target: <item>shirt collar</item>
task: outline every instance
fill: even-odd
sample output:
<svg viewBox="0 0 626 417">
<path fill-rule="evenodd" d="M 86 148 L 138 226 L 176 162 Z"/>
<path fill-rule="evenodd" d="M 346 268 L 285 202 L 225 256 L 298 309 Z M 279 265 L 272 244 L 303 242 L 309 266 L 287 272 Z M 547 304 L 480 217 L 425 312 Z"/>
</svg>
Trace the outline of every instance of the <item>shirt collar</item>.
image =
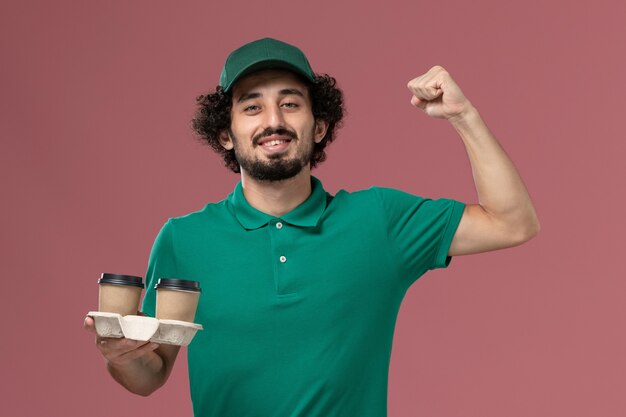
<svg viewBox="0 0 626 417">
<path fill-rule="evenodd" d="M 316 226 L 326 207 L 326 200 L 327 194 L 323 188 L 321 181 L 315 177 L 311 176 L 311 194 L 304 202 L 289 212 L 281 216 L 280 219 L 287 223 L 297 226 L 306 227 L 312 227 Z M 245 198 L 241 181 L 239 181 L 234 190 L 227 198 L 228 204 L 237 220 L 244 228 L 250 230 L 257 229 L 266 225 L 276 217 L 262 212 L 251 206 Z"/>
</svg>

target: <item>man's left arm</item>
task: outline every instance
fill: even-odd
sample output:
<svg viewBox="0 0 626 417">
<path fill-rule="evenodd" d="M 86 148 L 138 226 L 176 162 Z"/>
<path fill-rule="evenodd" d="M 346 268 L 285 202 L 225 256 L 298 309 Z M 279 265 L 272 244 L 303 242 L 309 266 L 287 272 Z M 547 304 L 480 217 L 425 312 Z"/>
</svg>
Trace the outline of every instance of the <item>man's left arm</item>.
<svg viewBox="0 0 626 417">
<path fill-rule="evenodd" d="M 478 197 L 479 204 L 467 204 L 449 249 L 449 256 L 464 255 L 495 250 L 519 245 L 529 240 L 538 233 L 540 226 L 535 210 L 527 190 L 515 166 L 481 118 L 477 110 L 465 96 L 447 71 L 440 66 L 435 66 L 426 73 L 410 81 L 408 87 L 412 94 L 411 104 L 421 109 L 429 116 L 448 120 L 460 135 L 469 157 Z"/>
</svg>

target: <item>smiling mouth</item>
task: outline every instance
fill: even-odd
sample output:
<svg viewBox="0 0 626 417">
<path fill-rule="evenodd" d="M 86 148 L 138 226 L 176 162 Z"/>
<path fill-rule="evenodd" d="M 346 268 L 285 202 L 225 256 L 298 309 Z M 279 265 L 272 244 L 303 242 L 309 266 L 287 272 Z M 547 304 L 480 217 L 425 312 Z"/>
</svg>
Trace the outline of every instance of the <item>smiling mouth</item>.
<svg viewBox="0 0 626 417">
<path fill-rule="evenodd" d="M 277 156 L 286 152 L 287 152 L 291 139 L 273 139 L 271 140 L 266 140 L 258 144 L 265 151 L 272 155 L 272 154 Z"/>
<path fill-rule="evenodd" d="M 261 146 L 266 147 L 270 147 L 286 143 L 288 143 L 292 140 L 288 139 L 276 139 L 274 140 L 266 141 L 260 144 Z"/>
<path fill-rule="evenodd" d="M 253 143 L 266 149 L 277 146 L 284 145 L 292 141 L 297 137 L 295 133 L 283 128 L 277 129 L 273 129 L 269 128 L 261 132 L 257 137 L 253 139 Z"/>
<path fill-rule="evenodd" d="M 286 132 L 266 132 L 270 133 L 258 140 L 257 145 L 267 152 L 274 153 L 281 153 L 287 150 L 290 142 L 294 139 L 291 135 Z"/>
</svg>

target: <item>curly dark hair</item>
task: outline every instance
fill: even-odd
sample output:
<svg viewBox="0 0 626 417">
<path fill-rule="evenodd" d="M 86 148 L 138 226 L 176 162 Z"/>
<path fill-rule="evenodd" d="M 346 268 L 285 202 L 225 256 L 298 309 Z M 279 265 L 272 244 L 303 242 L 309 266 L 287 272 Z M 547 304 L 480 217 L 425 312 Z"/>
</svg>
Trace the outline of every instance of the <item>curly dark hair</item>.
<svg viewBox="0 0 626 417">
<path fill-rule="evenodd" d="M 230 114 L 232 103 L 232 92 L 225 92 L 221 86 L 217 86 L 214 92 L 198 96 L 196 100 L 198 108 L 192 122 L 193 129 L 199 136 L 200 141 L 209 145 L 212 149 L 223 157 L 226 166 L 236 173 L 240 173 L 240 166 L 236 159 L 234 150 L 226 150 L 220 143 L 218 139 L 221 132 L 230 128 L 231 122 Z M 336 138 L 336 130 L 342 126 L 342 120 L 346 111 L 343 102 L 343 93 L 336 85 L 336 79 L 326 74 L 321 75 L 315 74 L 313 83 L 307 82 L 308 90 L 312 105 L 312 112 L 315 120 L 324 120 L 328 125 L 327 132 L 321 142 L 315 144 L 311 163 L 311 169 L 326 159 L 324 148 Z"/>
</svg>

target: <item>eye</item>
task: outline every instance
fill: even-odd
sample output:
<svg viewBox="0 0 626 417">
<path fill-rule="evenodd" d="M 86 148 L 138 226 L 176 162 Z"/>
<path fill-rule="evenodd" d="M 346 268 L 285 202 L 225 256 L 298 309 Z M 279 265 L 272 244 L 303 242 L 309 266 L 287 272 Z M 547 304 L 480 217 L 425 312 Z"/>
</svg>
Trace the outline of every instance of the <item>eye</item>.
<svg viewBox="0 0 626 417">
<path fill-rule="evenodd" d="M 283 103 L 283 106 L 289 108 L 297 108 L 298 106 L 298 104 L 293 102 L 286 102 L 288 103 Z"/>
<path fill-rule="evenodd" d="M 255 105 L 251 105 L 244 107 L 243 111 L 246 112 L 254 112 L 259 110 L 259 106 Z"/>
</svg>

